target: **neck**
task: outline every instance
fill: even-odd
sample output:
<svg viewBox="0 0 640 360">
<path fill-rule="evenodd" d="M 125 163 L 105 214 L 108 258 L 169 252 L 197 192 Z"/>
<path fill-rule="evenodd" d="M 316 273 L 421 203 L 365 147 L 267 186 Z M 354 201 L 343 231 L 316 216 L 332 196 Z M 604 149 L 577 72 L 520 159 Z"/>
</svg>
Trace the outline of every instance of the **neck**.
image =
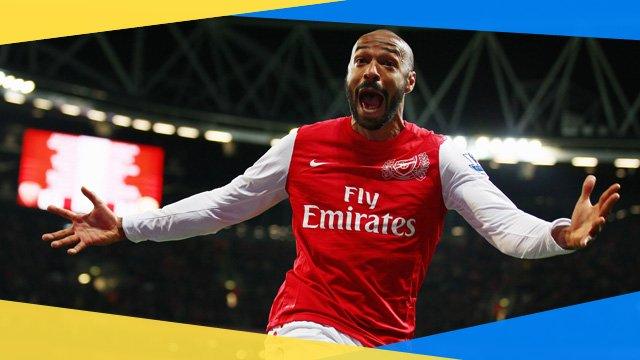
<svg viewBox="0 0 640 360">
<path fill-rule="evenodd" d="M 382 141 L 390 139 L 398 135 L 402 130 L 405 126 L 404 122 L 400 116 L 396 115 L 393 119 L 386 124 L 382 128 L 375 130 L 369 130 L 359 125 L 352 116 L 351 125 L 354 130 L 369 140 L 376 141 Z"/>
</svg>

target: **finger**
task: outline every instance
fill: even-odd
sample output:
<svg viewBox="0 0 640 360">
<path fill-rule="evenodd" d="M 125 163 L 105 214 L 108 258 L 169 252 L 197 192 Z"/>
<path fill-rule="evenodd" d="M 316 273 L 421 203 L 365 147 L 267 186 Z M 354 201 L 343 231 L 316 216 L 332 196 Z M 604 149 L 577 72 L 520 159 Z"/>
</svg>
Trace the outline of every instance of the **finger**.
<svg viewBox="0 0 640 360">
<path fill-rule="evenodd" d="M 74 248 L 67 250 L 67 253 L 71 255 L 74 255 L 82 251 L 86 248 L 87 244 L 81 241 L 79 242 L 78 242 Z"/>
<path fill-rule="evenodd" d="M 581 243 L 582 247 L 586 247 L 589 243 L 595 239 L 596 238 L 592 236 L 588 236 L 582 240 Z"/>
<path fill-rule="evenodd" d="M 620 189 L 620 185 L 616 183 L 616 184 L 611 185 L 607 190 L 603 192 L 599 199 L 599 203 L 602 202 L 606 201 L 612 194 L 617 193 Z"/>
<path fill-rule="evenodd" d="M 47 207 L 47 211 L 48 211 L 52 213 L 65 218 L 71 221 L 77 219 L 78 215 L 75 213 L 69 210 L 57 207 L 58 206 L 51 205 Z"/>
<path fill-rule="evenodd" d="M 72 235 L 59 240 L 55 241 L 51 243 L 51 247 L 54 248 L 59 248 L 65 246 L 69 246 L 73 245 L 79 241 L 81 239 L 76 235 Z"/>
<path fill-rule="evenodd" d="M 603 226 L 604 226 L 605 222 L 606 221 L 604 217 L 599 217 L 592 225 L 591 229 L 589 232 L 589 236 L 591 237 L 595 237 L 601 231 Z"/>
<path fill-rule="evenodd" d="M 47 241 L 58 240 L 73 234 L 73 229 L 71 227 L 51 233 L 49 233 L 42 235 L 42 240 Z"/>
<path fill-rule="evenodd" d="M 85 186 L 81 187 L 81 192 L 92 202 L 94 206 L 98 206 L 98 205 L 102 204 L 102 201 L 91 191 L 85 187 L 83 187 Z"/>
<path fill-rule="evenodd" d="M 609 197 L 604 203 L 601 207 L 600 211 L 600 215 L 603 216 L 607 216 L 611 211 L 616 202 L 620 199 L 620 195 L 617 193 L 615 193 Z"/>
<path fill-rule="evenodd" d="M 596 180 L 595 176 L 591 175 L 590 175 L 588 176 L 587 176 L 583 184 L 580 200 L 588 200 L 595 186 Z"/>
</svg>

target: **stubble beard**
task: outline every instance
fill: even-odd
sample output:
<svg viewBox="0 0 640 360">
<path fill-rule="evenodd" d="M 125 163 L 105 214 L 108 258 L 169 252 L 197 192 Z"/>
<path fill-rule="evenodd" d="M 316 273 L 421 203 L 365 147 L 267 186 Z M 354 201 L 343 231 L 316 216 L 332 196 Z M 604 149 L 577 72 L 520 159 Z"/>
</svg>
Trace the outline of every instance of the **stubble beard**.
<svg viewBox="0 0 640 360">
<path fill-rule="evenodd" d="M 345 80 L 345 89 L 351 114 L 356 123 L 363 128 L 371 131 L 380 129 L 392 120 L 398 109 L 399 108 L 404 94 L 402 90 L 399 90 L 390 98 L 387 92 L 376 84 L 372 83 L 363 83 L 354 89 L 353 95 L 349 89 L 348 84 Z M 381 117 L 373 118 L 360 116 L 357 111 L 359 103 L 357 96 L 358 92 L 364 88 L 369 88 L 374 89 L 383 93 L 383 101 L 385 105 L 385 112 Z"/>
</svg>

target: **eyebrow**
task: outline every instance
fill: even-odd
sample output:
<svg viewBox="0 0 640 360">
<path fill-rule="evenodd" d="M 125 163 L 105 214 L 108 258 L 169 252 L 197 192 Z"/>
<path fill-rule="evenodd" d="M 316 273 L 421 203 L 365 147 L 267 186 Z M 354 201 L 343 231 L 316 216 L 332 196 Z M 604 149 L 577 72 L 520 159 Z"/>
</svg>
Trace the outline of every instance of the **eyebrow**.
<svg viewBox="0 0 640 360">
<path fill-rule="evenodd" d="M 382 49 L 395 54 L 399 56 L 400 57 L 402 57 L 402 54 L 398 49 L 390 47 L 382 47 Z M 365 49 L 369 49 L 370 47 L 371 46 L 361 45 L 359 47 L 358 45 L 354 51 L 355 52 L 359 51 L 357 50 Z"/>
</svg>

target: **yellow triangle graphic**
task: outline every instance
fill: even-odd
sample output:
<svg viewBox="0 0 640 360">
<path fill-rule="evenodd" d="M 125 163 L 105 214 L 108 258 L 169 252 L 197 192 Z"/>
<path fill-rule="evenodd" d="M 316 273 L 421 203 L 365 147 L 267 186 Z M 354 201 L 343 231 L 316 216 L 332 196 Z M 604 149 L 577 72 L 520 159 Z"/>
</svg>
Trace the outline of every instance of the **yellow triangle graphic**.
<svg viewBox="0 0 640 360">
<path fill-rule="evenodd" d="M 283 8 L 332 2 L 337 0 L 217 0 L 210 1 L 194 0 L 183 0 L 175 3 L 167 1 L 131 0 L 89 1 L 72 0 L 40 1 L 8 1 L 2 4 L 2 21 L 0 21 L 0 45 L 4 44 L 90 33 L 145 26 L 216 17 Z"/>
<path fill-rule="evenodd" d="M 254 333 L 113 315 L 5 301 L 0 301 L 0 351 L 2 358 L 11 359 L 169 359 L 297 360 L 306 359 L 357 360 L 398 359 L 443 359 L 434 357 L 381 350 L 270 336 Z"/>
</svg>

